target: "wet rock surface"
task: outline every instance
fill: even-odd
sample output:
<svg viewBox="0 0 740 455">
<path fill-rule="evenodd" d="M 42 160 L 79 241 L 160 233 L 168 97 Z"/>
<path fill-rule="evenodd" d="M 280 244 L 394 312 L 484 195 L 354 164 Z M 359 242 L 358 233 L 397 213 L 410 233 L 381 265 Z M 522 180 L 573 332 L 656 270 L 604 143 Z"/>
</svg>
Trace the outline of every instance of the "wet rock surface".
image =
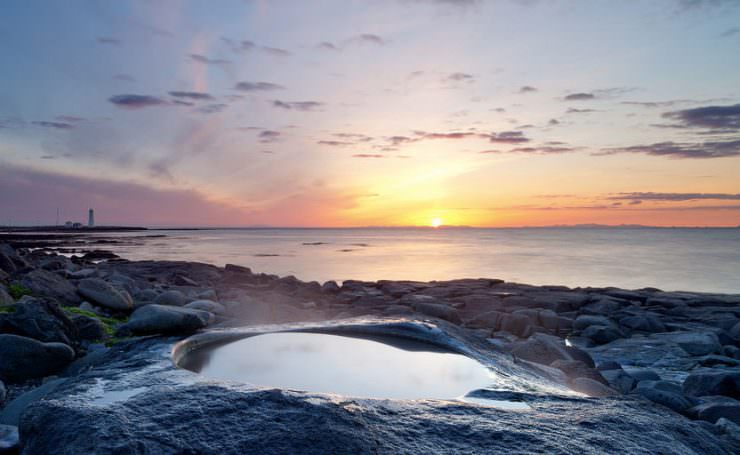
<svg viewBox="0 0 740 455">
<path fill-rule="evenodd" d="M 19 427 L 21 453 L 89 453 L 228 453 L 257 452 L 274 453 L 452 453 L 529 452 L 734 453 L 740 451 L 737 417 L 740 381 L 740 296 L 719 294 L 525 285 L 490 279 L 470 279 L 435 282 L 390 281 L 306 283 L 294 277 L 277 277 L 232 264 L 223 268 L 191 262 L 127 261 L 98 251 L 91 255 L 67 257 L 44 250 L 15 249 L 0 243 L 0 338 L 0 378 L 7 386 L 6 398 L 0 397 L 0 423 Z M 237 336 L 246 331 L 300 329 L 310 327 L 333 331 L 388 332 L 446 346 L 481 361 L 503 378 L 480 394 L 526 402 L 533 411 L 514 411 L 458 402 L 433 401 L 365 400 L 250 387 L 206 379 L 174 367 L 170 355 L 173 344 L 194 332 L 200 343 L 212 336 Z M 40 362 L 23 361 L 29 351 Z"/>
</svg>

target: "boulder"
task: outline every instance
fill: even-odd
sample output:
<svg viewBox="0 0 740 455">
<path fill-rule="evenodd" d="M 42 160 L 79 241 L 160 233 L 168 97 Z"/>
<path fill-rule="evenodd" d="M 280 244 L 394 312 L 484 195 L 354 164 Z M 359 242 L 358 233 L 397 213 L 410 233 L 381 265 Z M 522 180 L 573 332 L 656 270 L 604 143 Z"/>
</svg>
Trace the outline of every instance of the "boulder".
<svg viewBox="0 0 740 455">
<path fill-rule="evenodd" d="M 0 269 L 8 274 L 12 274 L 16 272 L 17 268 L 15 264 L 8 255 L 4 252 L 0 250 Z"/>
<path fill-rule="evenodd" d="M 0 333 L 12 334 L 36 339 L 45 342 L 58 342 L 73 345 L 80 339 L 77 330 L 73 323 L 57 304 L 51 301 L 24 296 L 14 306 L 15 311 L 7 313 L 0 313 Z"/>
<path fill-rule="evenodd" d="M 226 307 L 220 303 L 209 300 L 202 299 L 204 300 L 197 300 L 189 303 L 184 306 L 184 308 L 207 311 L 208 312 L 219 315 L 226 313 Z"/>
<path fill-rule="evenodd" d="M 515 343 L 511 349 L 511 353 L 519 358 L 539 364 L 548 365 L 557 360 L 574 360 L 574 357 L 568 352 L 567 347 L 561 338 L 544 334 L 534 334 L 526 340 Z"/>
<path fill-rule="evenodd" d="M 692 404 L 685 396 L 668 391 L 650 387 L 638 387 L 636 390 L 639 395 L 653 402 L 669 408 L 676 412 L 683 414 L 686 414 Z"/>
<path fill-rule="evenodd" d="M 186 334 L 194 332 L 204 327 L 210 322 L 211 314 L 205 311 L 178 307 L 154 304 L 150 304 L 139 308 L 133 312 L 128 322 L 119 329 L 122 333 L 132 333 L 138 335 L 161 334 Z"/>
<path fill-rule="evenodd" d="M 17 453 L 20 447 L 20 443 L 18 427 L 9 425 L 4 425 L 0 424 L 0 454 L 6 454 Z"/>
<path fill-rule="evenodd" d="M 675 382 L 663 380 L 642 380 L 636 385 L 636 389 L 643 389 L 650 388 L 658 390 L 662 390 L 668 392 L 679 395 L 684 395 L 683 390 L 681 385 Z"/>
<path fill-rule="evenodd" d="M 486 328 L 496 330 L 499 326 L 502 317 L 505 313 L 497 311 L 490 311 L 479 314 L 470 320 L 465 323 L 466 327 L 475 328 Z"/>
<path fill-rule="evenodd" d="M 721 352 L 722 347 L 716 334 L 711 332 L 683 332 L 670 335 L 669 339 L 677 344 L 683 350 L 690 355 L 695 356 L 701 356 Z"/>
<path fill-rule="evenodd" d="M 591 326 L 609 326 L 613 325 L 610 319 L 604 316 L 594 315 L 579 315 L 573 322 L 573 328 L 576 330 L 584 330 Z"/>
<path fill-rule="evenodd" d="M 1 380 L 0 382 L 0 404 L 1 406 L 4 402 L 7 396 L 7 390 L 3 382 Z"/>
<path fill-rule="evenodd" d="M 598 370 L 604 372 L 602 371 L 618 370 L 622 370 L 622 367 L 618 362 L 614 361 L 607 361 L 600 363 L 597 367 Z"/>
<path fill-rule="evenodd" d="M 719 428 L 732 439 L 738 443 L 740 443 L 740 426 L 732 421 L 726 418 L 721 418 L 716 422 L 716 426 Z"/>
<path fill-rule="evenodd" d="M 556 360 L 550 364 L 550 366 L 558 369 L 564 373 L 569 379 L 582 378 L 589 378 L 603 384 L 607 384 L 607 382 L 598 370 L 590 367 L 581 361 L 573 360 Z"/>
<path fill-rule="evenodd" d="M 75 359 L 75 351 L 69 346 L 59 342 L 45 343 L 29 338 L 15 335 L 3 334 L 0 338 L 0 380 L 11 383 L 24 381 L 28 379 L 48 376 L 59 371 Z"/>
<path fill-rule="evenodd" d="M 176 290 L 169 290 L 164 292 L 159 295 L 154 299 L 154 303 L 158 305 L 175 306 L 183 306 L 188 303 L 189 299 L 181 292 Z"/>
<path fill-rule="evenodd" d="M 130 311 L 133 307 L 133 301 L 130 295 L 125 291 L 120 291 L 101 279 L 95 278 L 88 278 L 80 281 L 78 287 L 78 292 L 81 296 L 95 304 L 116 311 Z"/>
<path fill-rule="evenodd" d="M 418 302 L 413 305 L 414 310 L 425 315 L 431 316 L 451 322 L 455 324 L 460 324 L 462 321 L 457 310 L 449 305 L 433 303 Z"/>
<path fill-rule="evenodd" d="M 739 425 L 740 425 L 740 401 L 733 400 L 731 401 L 726 401 L 712 402 L 701 404 L 691 409 L 698 419 L 710 422 L 711 423 L 715 423 L 721 418 L 725 418 Z"/>
<path fill-rule="evenodd" d="M 177 286 L 187 286 L 196 287 L 200 285 L 195 281 L 191 279 L 186 276 L 177 274 L 174 278 L 172 283 L 176 285 Z"/>
<path fill-rule="evenodd" d="M 388 315 L 408 315 L 414 313 L 410 307 L 402 305 L 390 305 L 383 310 L 383 314 Z"/>
<path fill-rule="evenodd" d="M 605 378 L 609 385 L 623 394 L 626 394 L 633 390 L 636 384 L 635 379 L 621 368 L 618 369 L 602 370 L 601 375 Z"/>
<path fill-rule="evenodd" d="M 686 395 L 693 396 L 698 396 L 719 395 L 728 396 L 736 399 L 740 398 L 740 371 L 711 372 L 698 372 L 689 374 L 683 384 L 683 390 Z"/>
<path fill-rule="evenodd" d="M 623 337 L 623 334 L 616 328 L 612 326 L 590 325 L 580 335 L 591 340 L 598 345 L 610 343 L 610 342 Z"/>
<path fill-rule="evenodd" d="M 40 269 L 34 269 L 19 280 L 19 284 L 30 291 L 31 295 L 38 297 L 48 297 L 58 301 L 63 304 L 74 305 L 78 304 L 80 300 L 75 288 L 70 282 L 55 273 Z"/>
<path fill-rule="evenodd" d="M 619 320 L 619 324 L 632 330 L 645 332 L 656 333 L 665 332 L 666 328 L 660 319 L 654 315 L 648 314 L 642 314 L 640 315 L 628 316 Z"/>
<path fill-rule="evenodd" d="M 502 313 L 499 330 L 508 332 L 518 336 L 523 336 L 529 328 L 530 323 L 530 319 L 528 316 L 521 314 L 510 314 Z"/>
<path fill-rule="evenodd" d="M 598 381 L 589 378 L 579 377 L 570 382 L 570 385 L 573 390 L 580 392 L 592 397 L 605 397 L 618 395 L 618 392 Z"/>
<path fill-rule="evenodd" d="M 657 381 L 661 380 L 660 376 L 654 371 L 649 369 L 642 369 L 638 370 L 632 370 L 628 373 L 638 382 L 645 381 Z"/>
<path fill-rule="evenodd" d="M 72 321 L 76 327 L 79 334 L 80 339 L 88 341 L 98 341 L 108 338 L 108 334 L 106 330 L 106 326 L 98 319 L 82 315 L 76 315 L 72 317 Z"/>
<path fill-rule="evenodd" d="M 740 341 L 740 322 L 737 322 L 729 331 L 729 335 L 733 337 L 736 340 Z"/>
<path fill-rule="evenodd" d="M 67 278 L 76 279 L 83 279 L 95 277 L 97 274 L 97 270 L 92 268 L 86 268 L 76 271 L 66 271 Z"/>
<path fill-rule="evenodd" d="M 0 285 L 0 305 L 10 305 L 14 303 L 14 300 L 9 294 L 3 285 Z"/>
<path fill-rule="evenodd" d="M 322 292 L 330 294 L 337 294 L 340 290 L 340 288 L 338 284 L 334 281 L 326 281 L 321 287 Z"/>
</svg>

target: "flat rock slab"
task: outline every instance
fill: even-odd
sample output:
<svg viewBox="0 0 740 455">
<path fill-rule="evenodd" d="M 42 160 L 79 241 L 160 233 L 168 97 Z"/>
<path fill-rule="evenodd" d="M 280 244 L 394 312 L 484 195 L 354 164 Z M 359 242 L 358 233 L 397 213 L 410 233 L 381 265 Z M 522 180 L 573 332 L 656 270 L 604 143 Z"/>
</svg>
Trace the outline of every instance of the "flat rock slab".
<svg viewBox="0 0 740 455">
<path fill-rule="evenodd" d="M 402 453 L 732 453 L 740 450 L 740 446 L 711 423 L 691 421 L 657 405 L 628 398 L 591 399 L 555 391 L 551 394 L 528 392 L 518 392 L 533 411 L 516 411 L 452 401 L 421 400 L 417 401 L 356 399 L 337 396 L 264 389 L 206 379 L 173 366 L 170 356 L 173 341 L 159 338 L 126 342 L 107 352 L 91 370 L 66 380 L 44 399 L 30 406 L 21 417 L 20 431 L 25 453 L 117 453 L 125 446 L 127 453 L 269 453 L 335 453 L 339 454 Z M 432 342 L 445 343 L 471 353 L 483 352 L 465 339 L 431 328 L 414 332 Z M 514 377 L 527 377 L 522 367 L 503 357 L 491 357 L 488 364 L 504 368 Z M 403 324 L 390 329 L 403 332 Z"/>
</svg>

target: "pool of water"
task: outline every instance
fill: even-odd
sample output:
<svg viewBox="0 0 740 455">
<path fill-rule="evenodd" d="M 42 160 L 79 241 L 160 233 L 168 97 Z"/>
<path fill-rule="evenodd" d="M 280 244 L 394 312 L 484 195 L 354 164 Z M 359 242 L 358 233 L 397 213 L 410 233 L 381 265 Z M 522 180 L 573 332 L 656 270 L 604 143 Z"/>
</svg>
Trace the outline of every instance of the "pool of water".
<svg viewBox="0 0 740 455">
<path fill-rule="evenodd" d="M 444 350 L 432 345 L 400 338 L 386 337 L 363 338 L 316 333 L 283 332 L 258 335 L 200 352 L 195 351 L 180 362 L 180 366 L 212 378 L 242 382 L 262 386 L 321 393 L 328 393 L 363 398 L 412 399 L 459 399 L 471 391 L 489 386 L 494 382 L 494 373 L 476 360 L 460 354 Z"/>
</svg>

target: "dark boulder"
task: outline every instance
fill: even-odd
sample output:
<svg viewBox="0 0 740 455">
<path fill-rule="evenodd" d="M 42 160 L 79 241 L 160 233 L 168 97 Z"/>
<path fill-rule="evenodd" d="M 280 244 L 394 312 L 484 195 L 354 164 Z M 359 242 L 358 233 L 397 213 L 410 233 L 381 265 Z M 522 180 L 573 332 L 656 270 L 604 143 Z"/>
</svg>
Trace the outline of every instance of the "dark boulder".
<svg viewBox="0 0 740 455">
<path fill-rule="evenodd" d="M 74 360 L 75 352 L 70 346 L 62 343 L 45 343 L 29 338 L 15 335 L 3 334 L 0 338 L 0 380 L 6 381 L 10 383 L 20 382 L 33 378 L 44 377 L 56 373 Z"/>
<path fill-rule="evenodd" d="M 691 410 L 698 419 L 707 421 L 714 424 L 721 418 L 725 418 L 739 425 L 740 425 L 740 401 L 727 399 L 727 401 L 713 401 L 699 405 L 691 409 Z"/>
<path fill-rule="evenodd" d="M 621 368 L 618 369 L 602 370 L 601 374 L 613 388 L 624 394 L 626 394 L 633 390 L 636 384 L 635 379 Z"/>
<path fill-rule="evenodd" d="M 10 454 L 17 453 L 20 447 L 19 444 L 20 444 L 18 428 L 15 426 L 0 424 L 0 454 Z"/>
<path fill-rule="evenodd" d="M 692 396 L 722 395 L 731 397 L 736 399 L 740 398 L 740 371 L 728 371 L 726 372 L 702 372 L 692 373 L 688 375 L 683 384 L 683 390 L 687 395 Z"/>
<path fill-rule="evenodd" d="M 105 340 L 108 336 L 105 325 L 98 319 L 82 315 L 76 315 L 72 317 L 72 321 L 76 327 L 79 334 L 80 339 L 88 341 L 96 341 Z"/>
<path fill-rule="evenodd" d="M 133 301 L 130 295 L 125 291 L 119 291 L 108 283 L 98 278 L 88 278 L 80 281 L 78 287 L 78 293 L 83 297 L 93 303 L 113 311 L 128 312 L 133 308 Z"/>
<path fill-rule="evenodd" d="M 414 310 L 425 315 L 434 317 L 448 321 L 459 325 L 462 321 L 457 310 L 449 305 L 434 303 L 419 302 L 413 305 Z"/>
<path fill-rule="evenodd" d="M 30 291 L 31 295 L 38 297 L 48 297 L 58 301 L 63 304 L 71 305 L 75 305 L 79 303 L 81 299 L 77 294 L 75 287 L 69 282 L 57 274 L 41 269 L 35 269 L 25 275 L 19 280 L 19 284 Z"/>
<path fill-rule="evenodd" d="M 76 326 L 60 308 L 56 303 L 47 300 L 24 296 L 14 306 L 15 311 L 7 313 L 0 313 L 0 333 L 13 334 L 36 339 L 45 342 L 59 342 L 74 346 L 80 338 Z"/>
<path fill-rule="evenodd" d="M 212 315 L 204 311 L 164 305 L 151 304 L 139 308 L 133 312 L 128 322 L 119 329 L 122 334 L 131 333 L 139 335 L 162 334 L 186 334 L 194 332 L 206 326 L 210 321 Z"/>
<path fill-rule="evenodd" d="M 648 387 L 638 388 L 636 390 L 639 395 L 653 402 L 669 408 L 681 414 L 686 414 L 693 404 L 684 396 L 680 394 L 656 388 Z"/>
<path fill-rule="evenodd" d="M 610 343 L 610 342 L 623 337 L 623 334 L 616 328 L 612 326 L 591 325 L 584 330 L 580 335 L 591 340 L 598 345 Z"/>
<path fill-rule="evenodd" d="M 640 315 L 628 316 L 619 320 L 619 324 L 632 330 L 645 332 L 656 333 L 665 332 L 666 328 L 660 319 L 654 315 L 648 314 L 644 314 Z"/>
<path fill-rule="evenodd" d="M 159 295 L 154 299 L 154 303 L 158 305 L 175 306 L 183 306 L 189 302 L 189 299 L 181 292 L 177 290 L 169 290 L 164 292 Z"/>
<path fill-rule="evenodd" d="M 568 378 L 572 380 L 576 378 L 588 378 L 606 385 L 608 384 L 607 380 L 603 377 L 599 371 L 590 367 L 581 361 L 573 360 L 556 360 L 550 364 L 551 367 L 556 368 L 563 372 Z"/>
</svg>

